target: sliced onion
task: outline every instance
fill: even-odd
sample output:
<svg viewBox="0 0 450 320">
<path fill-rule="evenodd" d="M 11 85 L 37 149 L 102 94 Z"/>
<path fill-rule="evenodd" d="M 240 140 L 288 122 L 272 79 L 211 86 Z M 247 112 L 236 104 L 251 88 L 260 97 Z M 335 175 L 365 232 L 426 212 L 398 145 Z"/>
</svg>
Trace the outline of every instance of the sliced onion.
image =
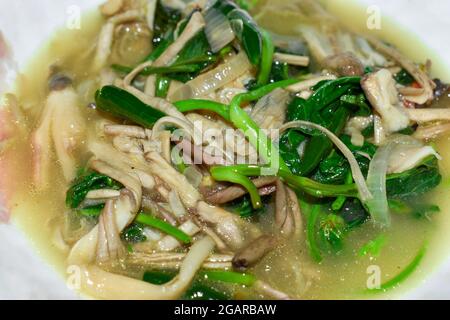
<svg viewBox="0 0 450 320">
<path fill-rule="evenodd" d="M 194 166 L 190 166 L 184 171 L 184 175 L 185 175 L 189 183 L 193 185 L 194 187 L 198 188 L 200 185 L 203 179 L 203 177 L 202 173 L 197 170 Z"/>
<path fill-rule="evenodd" d="M 371 199 L 366 203 L 369 208 L 369 211 L 374 223 L 383 227 L 389 227 L 391 222 L 389 213 L 389 209 L 386 190 L 386 177 L 389 158 L 395 147 L 395 142 L 391 141 L 378 148 L 370 164 L 367 180 L 367 185 L 373 196 L 373 199 Z"/>
<path fill-rule="evenodd" d="M 352 173 L 353 178 L 358 189 L 361 201 L 365 202 L 372 198 L 372 195 L 368 188 L 363 174 L 362 173 L 357 161 L 355 157 L 351 151 L 337 136 L 327 129 L 317 124 L 311 122 L 303 121 L 294 121 L 284 124 L 280 129 L 280 135 L 288 129 L 295 128 L 300 128 L 315 129 L 320 131 L 326 135 L 336 146 L 342 153 L 348 161 L 350 165 Z"/>
<path fill-rule="evenodd" d="M 205 31 L 206 36 L 213 52 L 216 53 L 234 40 L 235 35 L 232 29 L 229 21 L 224 14 L 222 14 L 218 9 L 212 8 L 207 11 L 204 17 L 206 22 Z"/>
<path fill-rule="evenodd" d="M 252 68 L 252 67 L 244 51 L 241 51 L 239 54 L 233 57 L 228 61 L 220 65 L 211 71 L 207 72 L 188 82 L 168 97 L 168 101 L 177 101 L 201 97 L 211 93 L 219 89 L 238 78 Z"/>
<path fill-rule="evenodd" d="M 390 160 L 392 156 L 396 151 L 395 148 L 402 148 L 407 146 L 412 147 L 422 147 L 423 145 L 417 140 L 409 136 L 401 135 L 394 135 L 383 145 L 379 147 L 370 164 L 367 180 L 368 187 L 373 196 L 367 203 L 372 218 L 375 223 L 383 227 L 390 227 L 390 219 L 386 188 L 386 177 Z"/>
</svg>

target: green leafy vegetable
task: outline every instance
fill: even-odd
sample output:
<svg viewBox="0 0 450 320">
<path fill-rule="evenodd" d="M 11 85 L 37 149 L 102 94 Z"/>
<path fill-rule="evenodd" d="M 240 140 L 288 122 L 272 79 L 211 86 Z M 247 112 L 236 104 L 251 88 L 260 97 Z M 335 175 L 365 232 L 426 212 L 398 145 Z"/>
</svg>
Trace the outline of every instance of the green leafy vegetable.
<svg viewBox="0 0 450 320">
<path fill-rule="evenodd" d="M 347 199 L 343 206 L 339 212 L 338 215 L 342 217 L 347 225 L 347 229 L 352 229 L 357 227 L 365 223 L 370 217 L 367 211 L 364 207 L 359 199 Z"/>
<path fill-rule="evenodd" d="M 248 11 L 249 10 L 253 9 L 256 5 L 258 1 L 259 0 L 237 0 L 236 3 L 243 9 Z"/>
<path fill-rule="evenodd" d="M 344 205 L 347 198 L 343 196 L 339 196 L 333 203 L 332 206 L 332 210 L 337 211 L 339 211 Z M 348 172 L 346 177 L 345 184 L 352 184 L 353 182 L 353 178 L 351 172 Z"/>
<path fill-rule="evenodd" d="M 87 173 L 79 177 L 74 181 L 69 189 L 66 194 L 66 205 L 71 208 L 75 209 L 80 205 L 85 198 L 89 191 L 93 190 L 104 189 L 113 189 L 118 190 L 122 188 L 122 185 L 109 177 L 99 173 L 94 172 L 90 173 Z"/>
<path fill-rule="evenodd" d="M 407 86 L 408 86 L 415 82 L 415 80 L 413 76 L 408 73 L 405 69 L 402 69 L 401 71 L 396 74 L 394 78 L 395 78 L 396 82 L 402 85 Z"/>
<path fill-rule="evenodd" d="M 317 224 L 321 211 L 321 205 L 313 205 L 308 214 L 307 219 L 307 245 L 309 250 L 310 256 L 317 262 L 322 262 L 322 257 L 319 246 L 316 239 L 317 233 Z"/>
<path fill-rule="evenodd" d="M 314 135 L 306 144 L 304 152 L 305 155 L 300 163 L 299 167 L 294 168 L 298 175 L 306 176 L 313 172 L 326 155 L 331 151 L 333 145 L 329 138 L 324 135 Z M 330 122 L 327 126 L 327 130 L 328 129 L 338 136 L 340 135 L 343 130 L 348 119 L 349 113 L 348 109 L 344 107 L 339 107 L 335 112 L 331 118 Z"/>
<path fill-rule="evenodd" d="M 408 171 L 398 174 L 388 175 L 386 183 L 388 198 L 399 199 L 410 199 L 425 194 L 439 185 L 442 179 L 442 177 L 439 171 L 438 162 L 435 157 L 430 157 L 417 167 Z"/>
<path fill-rule="evenodd" d="M 147 239 L 146 235 L 144 233 L 144 229 L 142 225 L 137 223 L 133 223 L 130 225 L 122 231 L 121 236 L 122 239 L 129 243 L 137 243 L 146 241 Z"/>
<path fill-rule="evenodd" d="M 273 61 L 271 71 L 269 77 L 269 82 L 272 83 L 289 79 L 289 65 L 286 63 L 281 62 L 277 61 Z"/>
<path fill-rule="evenodd" d="M 436 205 L 424 204 L 416 204 L 412 212 L 413 216 L 420 219 L 431 219 L 431 216 L 435 214 L 440 212 L 440 207 Z"/>
<path fill-rule="evenodd" d="M 361 248 L 358 253 L 359 256 L 362 257 L 369 255 L 373 257 L 378 257 L 380 254 L 382 249 L 385 245 L 386 243 L 386 239 L 385 235 L 380 235 L 375 239 L 370 241 Z"/>
<path fill-rule="evenodd" d="M 163 75 L 181 73 L 190 73 L 195 72 L 199 70 L 199 66 L 194 64 L 181 64 L 177 65 L 157 67 L 152 67 L 150 66 L 143 69 L 138 75 L 145 76 L 157 74 L 158 75 Z M 124 74 L 127 74 L 132 72 L 134 68 L 115 64 L 110 67 L 114 70 Z"/>
<path fill-rule="evenodd" d="M 124 90 L 114 86 L 105 86 L 97 91 L 95 97 L 97 109 L 117 117 L 132 121 L 146 128 L 151 128 L 157 120 L 165 116 L 164 113 L 144 103 L 132 94 Z"/>
<path fill-rule="evenodd" d="M 242 218 L 250 218 L 255 216 L 264 212 L 266 208 L 263 206 L 262 207 L 257 209 L 253 208 L 250 198 L 247 194 L 239 199 L 237 199 L 229 204 L 226 209 L 237 214 Z M 267 197 L 261 199 L 263 205 L 266 203 L 265 199 L 269 198 Z"/>
<path fill-rule="evenodd" d="M 156 78 L 156 89 L 155 93 L 156 97 L 162 98 L 166 98 L 168 93 L 171 81 L 168 77 L 158 75 Z"/>
<path fill-rule="evenodd" d="M 262 37 L 262 50 L 261 63 L 257 80 L 257 85 L 260 86 L 264 85 L 268 83 L 272 67 L 274 51 L 274 47 L 272 39 L 270 35 L 267 31 L 263 30 L 261 31 Z"/>
<path fill-rule="evenodd" d="M 160 0 L 158 0 L 155 12 L 155 17 L 153 34 L 153 43 L 154 47 L 160 46 L 163 41 L 167 38 L 167 34 L 173 33 L 181 19 L 182 13 L 178 10 L 163 6 Z"/>
<path fill-rule="evenodd" d="M 204 69 L 217 61 L 217 55 L 213 54 L 206 36 L 203 30 L 202 30 L 190 40 L 180 52 L 178 56 L 171 66 L 172 67 L 180 67 L 182 66 L 191 68 L 191 71 L 181 71 L 177 73 L 172 73 L 169 75 L 171 79 L 177 80 L 182 82 L 186 82 L 196 77 Z"/>
<path fill-rule="evenodd" d="M 289 130 L 281 136 L 279 144 L 279 149 L 280 155 L 287 165 L 291 171 L 295 174 L 299 174 L 300 170 L 299 169 L 301 165 L 301 158 L 298 151 L 302 143 L 306 142 L 306 136 L 296 130 Z"/>
<path fill-rule="evenodd" d="M 80 209 L 76 212 L 82 216 L 89 218 L 97 218 L 101 213 L 104 207 L 104 205 L 98 205 L 100 206 L 96 206 Z"/>
</svg>

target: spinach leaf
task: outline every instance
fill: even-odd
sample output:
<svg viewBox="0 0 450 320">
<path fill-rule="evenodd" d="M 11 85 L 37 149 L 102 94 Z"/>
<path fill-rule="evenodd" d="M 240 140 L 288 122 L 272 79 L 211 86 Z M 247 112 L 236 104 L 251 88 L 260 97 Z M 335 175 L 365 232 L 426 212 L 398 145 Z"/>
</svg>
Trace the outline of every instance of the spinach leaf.
<svg viewBox="0 0 450 320">
<path fill-rule="evenodd" d="M 162 4 L 160 0 L 158 0 L 155 13 L 154 30 L 153 43 L 154 47 L 158 47 L 164 40 L 167 36 L 168 33 L 172 33 L 175 29 L 182 16 L 181 11 L 167 7 Z"/>
<path fill-rule="evenodd" d="M 372 113 L 372 109 L 370 106 L 366 97 L 363 93 L 357 93 L 355 94 L 346 94 L 340 97 L 340 101 L 352 107 L 356 108 L 355 113 L 354 111 L 354 116 L 369 117 Z"/>
<path fill-rule="evenodd" d="M 356 199 L 348 199 L 341 210 L 339 211 L 338 215 L 341 216 L 347 225 L 347 228 L 350 230 L 359 226 L 365 223 L 370 217 L 369 213 L 365 209 L 360 200 Z"/>
<path fill-rule="evenodd" d="M 137 243 L 146 241 L 147 239 L 146 235 L 144 233 L 144 228 L 141 224 L 137 223 L 133 223 L 123 230 L 121 234 L 121 238 L 125 241 L 129 243 Z"/>
<path fill-rule="evenodd" d="M 250 196 L 247 195 L 235 200 L 228 205 L 227 209 L 232 212 L 239 215 L 242 218 L 250 218 L 262 214 L 266 211 L 267 207 L 268 200 L 270 199 L 270 196 L 262 197 L 262 201 L 263 205 L 262 207 L 257 209 L 253 208 L 252 202 L 251 201 Z"/>
<path fill-rule="evenodd" d="M 401 71 L 396 74 L 394 78 L 395 78 L 396 82 L 402 85 L 407 86 L 408 86 L 415 82 L 415 78 L 404 69 L 401 70 Z"/>
<path fill-rule="evenodd" d="M 272 62 L 272 67 L 271 72 L 269 76 L 269 82 L 272 83 L 284 80 L 289 79 L 289 65 L 286 63 L 281 62 L 277 61 Z"/>
<path fill-rule="evenodd" d="M 74 181 L 69 189 L 66 194 L 66 205 L 73 209 L 77 208 L 85 198 L 88 192 L 92 190 L 96 190 L 105 188 L 118 190 L 122 188 L 121 184 L 107 176 L 96 172 L 91 172 L 93 173 L 88 173 L 79 177 Z"/>
<path fill-rule="evenodd" d="M 345 184 L 346 176 L 351 173 L 350 166 L 346 158 L 340 153 L 334 150 L 329 156 L 320 163 L 317 171 L 313 175 L 313 179 L 319 182 L 329 184 Z M 365 141 L 362 147 L 354 146 L 351 142 L 350 136 L 344 135 L 340 137 L 342 142 L 352 151 L 364 175 L 367 175 L 370 163 L 370 160 L 363 155 L 368 155 L 371 159 L 378 148 L 369 142 Z"/>
<path fill-rule="evenodd" d="M 430 191 L 439 185 L 442 179 L 442 177 L 439 171 L 438 162 L 435 157 L 430 157 L 417 167 L 408 171 L 398 174 L 388 175 L 386 183 L 387 193 L 389 198 L 398 199 L 410 199 L 424 194 Z"/>
<path fill-rule="evenodd" d="M 294 130 L 290 130 L 283 134 L 280 139 L 279 148 L 280 156 L 282 157 L 286 164 L 292 172 L 297 175 L 300 173 L 300 169 L 301 159 L 298 150 L 301 144 L 306 141 L 306 137 L 298 131 Z"/>
<path fill-rule="evenodd" d="M 209 43 L 204 32 L 205 31 L 201 31 L 191 39 L 180 52 L 178 56 L 172 65 L 173 66 L 185 66 L 187 65 L 196 67 L 191 71 L 186 73 L 186 72 L 170 74 L 170 78 L 179 81 L 186 82 L 194 78 L 204 69 L 217 61 L 217 56 L 212 53 Z"/>
<path fill-rule="evenodd" d="M 77 213 L 82 216 L 88 218 L 97 218 L 101 213 L 104 207 L 104 205 L 99 205 L 97 206 L 89 207 L 77 210 Z"/>
<path fill-rule="evenodd" d="M 432 215 L 433 215 L 440 212 L 440 207 L 436 205 L 425 204 L 421 203 L 423 204 L 416 204 L 414 207 L 413 212 L 413 216 L 419 219 L 430 219 Z"/>
<path fill-rule="evenodd" d="M 156 121 L 165 116 L 164 113 L 146 104 L 132 94 L 120 88 L 113 86 L 105 86 L 97 91 L 95 97 L 96 105 L 98 110 L 105 112 L 120 118 L 132 121 L 144 127 L 151 128 Z"/>
<path fill-rule="evenodd" d="M 236 0 L 236 3 L 243 9 L 248 11 L 249 10 L 253 9 L 256 5 L 258 1 L 259 0 Z"/>
<path fill-rule="evenodd" d="M 307 101 L 307 106 L 311 112 L 318 112 L 335 101 L 345 94 L 350 90 L 354 88 L 360 88 L 361 77 L 343 77 L 338 79 L 321 84 L 321 85 Z"/>
<path fill-rule="evenodd" d="M 168 77 L 158 75 L 156 78 L 156 87 L 155 96 L 160 98 L 164 98 L 164 100 L 167 96 L 171 81 Z"/>
</svg>

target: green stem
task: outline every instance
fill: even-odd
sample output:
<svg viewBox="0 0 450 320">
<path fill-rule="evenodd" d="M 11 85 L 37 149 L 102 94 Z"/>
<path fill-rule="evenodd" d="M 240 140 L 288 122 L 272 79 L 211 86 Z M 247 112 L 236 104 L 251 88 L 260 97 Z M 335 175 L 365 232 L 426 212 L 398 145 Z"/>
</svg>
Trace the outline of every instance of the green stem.
<svg viewBox="0 0 450 320">
<path fill-rule="evenodd" d="M 321 205 L 313 205 L 307 218 L 307 245 L 311 256 L 315 261 L 320 263 L 322 260 L 320 249 L 316 241 L 316 226 L 319 216 L 321 212 Z"/>
<path fill-rule="evenodd" d="M 254 121 L 241 107 L 245 103 L 257 100 L 268 94 L 278 88 L 283 88 L 300 81 L 299 79 L 289 79 L 269 84 L 250 92 L 237 95 L 232 99 L 230 107 L 230 120 L 236 128 L 241 130 L 253 146 L 257 149 L 260 156 L 265 161 L 270 164 L 273 164 L 278 161 L 280 168 L 285 170 L 289 170 L 283 159 L 279 156 L 279 152 L 272 153 L 273 148 L 270 139 L 268 138 Z"/>
<path fill-rule="evenodd" d="M 343 196 L 339 196 L 333 203 L 332 205 L 332 209 L 335 211 L 337 211 L 341 210 L 344 205 L 347 198 L 348 197 Z M 351 173 L 352 172 L 349 172 L 346 177 L 345 180 L 345 184 L 348 185 L 352 184 L 353 182 L 353 177 Z"/>
<path fill-rule="evenodd" d="M 199 273 L 199 277 L 203 277 L 207 280 L 218 281 L 236 284 L 240 285 L 251 286 L 256 282 L 256 277 L 251 274 L 242 273 L 227 271 L 203 271 Z"/>
<path fill-rule="evenodd" d="M 369 289 L 369 292 L 384 292 L 397 286 L 402 282 L 408 278 L 417 268 L 423 259 L 427 248 L 426 243 L 419 251 L 415 258 L 396 276 L 390 280 L 389 280 L 383 284 L 378 288 L 373 289 Z"/>
<path fill-rule="evenodd" d="M 264 85 L 268 83 L 271 70 L 272 66 L 274 52 L 275 50 L 273 42 L 271 37 L 269 33 L 265 30 L 261 30 L 262 40 L 262 54 L 260 68 L 257 80 L 257 85 L 260 86 Z"/>
<path fill-rule="evenodd" d="M 212 101 L 206 100 L 201 100 L 189 99 L 191 100 L 186 100 L 175 102 L 174 105 L 179 111 L 183 113 L 192 111 L 201 110 L 206 110 L 211 111 L 216 113 L 229 122 L 230 118 L 229 107 L 224 104 Z"/>
<path fill-rule="evenodd" d="M 231 167 L 219 166 L 221 167 L 213 167 L 210 171 L 213 178 L 217 181 L 223 181 L 230 182 L 238 184 L 242 186 L 249 192 L 252 204 L 254 208 L 262 208 L 262 202 L 258 190 L 251 180 L 244 175 L 241 174 L 235 170 Z"/>
<path fill-rule="evenodd" d="M 191 237 L 184 232 L 168 223 L 152 216 L 144 213 L 140 213 L 137 217 L 135 221 L 142 224 L 155 228 L 175 238 L 185 244 L 190 244 L 192 240 Z"/>
<path fill-rule="evenodd" d="M 161 67 L 147 67 L 142 70 L 138 75 L 145 76 L 156 74 L 160 74 L 181 73 L 189 73 L 198 71 L 198 65 L 186 64 L 188 65 L 165 66 Z M 134 68 L 114 64 L 114 65 L 110 66 L 115 70 L 119 72 L 127 74 L 134 70 L 132 69 Z"/>
<path fill-rule="evenodd" d="M 345 185 L 332 185 L 320 183 L 308 178 L 297 176 L 285 170 L 279 170 L 277 175 L 297 191 L 304 192 L 314 197 L 320 198 L 344 196 L 354 198 L 358 198 L 358 192 L 355 184 Z M 226 179 L 230 179 L 237 180 L 245 177 L 262 176 L 265 168 L 268 172 L 270 168 L 256 165 L 233 165 L 235 166 L 219 167 L 211 167 L 211 174 L 214 176 L 219 174 Z M 228 181 L 233 182 L 231 180 L 219 180 L 222 181 Z M 256 189 L 252 182 L 252 188 Z M 241 183 L 239 182 L 234 182 L 235 183 Z"/>
<path fill-rule="evenodd" d="M 334 185 L 324 184 L 320 183 L 308 178 L 304 177 L 297 176 L 289 172 L 280 169 L 279 175 L 284 181 L 292 187 L 297 190 L 302 191 L 314 197 L 321 198 L 342 196 L 354 198 L 358 198 L 359 196 L 358 191 L 355 184 L 347 185 Z"/>
</svg>

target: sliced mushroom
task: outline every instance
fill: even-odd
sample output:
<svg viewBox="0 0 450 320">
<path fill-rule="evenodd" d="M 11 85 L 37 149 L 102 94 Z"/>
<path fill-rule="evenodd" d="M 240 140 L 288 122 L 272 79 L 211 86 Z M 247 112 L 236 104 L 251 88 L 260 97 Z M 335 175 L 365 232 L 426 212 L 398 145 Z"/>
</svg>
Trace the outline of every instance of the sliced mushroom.
<svg viewBox="0 0 450 320">
<path fill-rule="evenodd" d="M 85 123 L 80 110 L 78 96 L 73 88 L 71 79 L 61 74 L 58 74 L 51 77 L 49 81 L 50 92 L 47 99 L 39 126 L 33 134 L 32 141 L 34 161 L 34 180 L 37 187 L 42 188 L 48 184 L 48 175 L 51 159 L 52 144 L 55 150 L 58 161 L 62 169 L 65 178 L 68 182 L 73 180 L 75 176 L 76 166 L 74 152 L 83 142 L 85 130 Z"/>
<path fill-rule="evenodd" d="M 257 264 L 264 256 L 270 252 L 277 246 L 278 242 L 277 238 L 273 236 L 267 235 L 263 235 L 253 241 L 248 245 L 242 249 L 237 252 L 234 257 L 232 263 L 234 268 L 238 270 L 243 271 Z"/>
<path fill-rule="evenodd" d="M 243 222 L 235 215 L 219 207 L 211 206 L 204 202 L 200 201 L 197 206 L 197 213 L 200 219 L 206 222 L 212 226 L 214 230 L 229 247 L 234 250 L 240 249 L 244 243 L 244 236 L 242 228 Z"/>
<path fill-rule="evenodd" d="M 405 109 L 408 114 L 411 120 L 416 122 L 420 124 L 428 122 L 439 121 L 450 121 L 450 109 L 442 108 L 438 109 L 432 108 L 426 108 L 422 109 Z"/>
<path fill-rule="evenodd" d="M 97 252 L 97 247 L 99 244 L 99 240 L 104 242 L 106 238 L 101 237 L 99 238 L 100 227 L 98 224 L 88 233 L 78 240 L 72 248 L 67 259 L 69 265 L 78 265 L 78 266 L 91 264 L 95 261 Z M 129 190 L 123 189 L 120 197 L 116 200 L 114 200 L 115 224 L 117 227 L 118 232 L 120 232 L 129 224 L 134 220 L 137 211 L 133 194 Z"/>
<path fill-rule="evenodd" d="M 373 107 L 381 117 L 385 130 L 389 133 L 397 132 L 406 128 L 409 124 L 410 120 L 406 111 L 400 102 L 394 80 L 391 73 L 386 69 L 382 69 L 376 72 L 367 75 L 361 80 L 361 85 L 368 99 Z"/>
<path fill-rule="evenodd" d="M 324 66 L 328 69 L 337 73 L 340 77 L 353 76 L 362 76 L 364 73 L 364 67 L 362 63 L 353 53 L 349 52 L 340 53 L 332 56 L 327 57 L 324 62 Z"/>
<path fill-rule="evenodd" d="M 275 60 L 286 63 L 292 65 L 301 66 L 305 67 L 309 65 L 311 59 L 307 56 L 303 56 L 288 54 L 279 53 L 275 53 L 274 56 L 274 60 Z"/>
<path fill-rule="evenodd" d="M 125 253 L 125 249 L 121 241 L 119 231 L 116 223 L 115 210 L 115 200 L 108 200 L 99 218 L 98 231 L 97 251 L 96 255 L 97 259 L 97 262 L 102 262 L 113 261 L 123 257 Z"/>
<path fill-rule="evenodd" d="M 120 11 L 121 11 L 124 5 L 124 0 L 109 0 L 99 7 L 102 14 L 108 17 L 112 16 L 116 14 Z"/>
<path fill-rule="evenodd" d="M 146 157 L 149 162 L 150 169 L 153 175 L 157 176 L 167 184 L 171 189 L 176 191 L 180 197 L 184 205 L 188 208 L 195 208 L 198 202 L 201 198 L 201 196 L 197 190 L 188 182 L 186 177 L 177 171 L 159 154 L 155 152 L 152 152 L 146 155 Z"/>
<path fill-rule="evenodd" d="M 172 251 L 177 248 L 181 246 L 181 244 L 178 240 L 171 236 L 167 235 L 159 241 L 157 246 L 160 251 Z M 194 236 L 202 230 L 193 222 L 194 221 L 188 220 L 178 227 L 179 229 L 185 233 L 190 236 Z"/>
<path fill-rule="evenodd" d="M 297 196 L 289 187 L 285 186 L 283 182 L 278 179 L 276 187 L 277 189 L 276 193 L 275 214 L 275 226 L 281 231 L 283 236 L 288 237 L 293 235 L 298 236 L 302 229 L 302 223 L 300 209 Z"/>
<path fill-rule="evenodd" d="M 133 279 L 128 277 L 107 272 L 95 266 L 91 266 L 81 265 L 81 290 L 90 295 L 103 299 L 119 299 L 140 300 L 177 299 L 182 295 L 192 282 L 197 272 L 211 253 L 214 248 L 214 243 L 209 237 L 205 237 L 194 244 L 180 266 L 180 271 L 178 275 L 168 283 L 161 285 L 153 285 L 140 280 Z"/>
<path fill-rule="evenodd" d="M 377 39 L 373 37 L 369 37 L 368 40 L 374 47 L 375 49 L 379 51 L 383 54 L 390 57 L 396 61 L 407 71 L 413 76 L 416 81 L 420 84 L 421 88 L 416 95 L 412 96 L 406 96 L 405 99 L 414 102 L 418 104 L 424 104 L 434 99 L 434 89 L 436 85 L 429 77 L 426 72 L 422 70 L 410 60 L 405 57 L 393 47 L 388 45 Z"/>
<path fill-rule="evenodd" d="M 155 253 L 151 254 L 144 252 L 133 252 L 127 259 L 127 263 L 134 265 L 147 267 L 147 268 L 168 270 L 166 269 L 178 270 L 180 267 L 183 260 L 186 256 L 186 253 Z M 220 254 L 212 254 L 203 262 L 202 268 L 207 269 L 228 269 L 232 267 L 231 260 L 232 262 L 233 257 L 232 255 Z"/>
<path fill-rule="evenodd" d="M 118 125 L 105 125 L 104 128 L 104 132 L 108 135 L 115 136 L 119 136 L 121 135 L 133 138 L 145 139 L 147 136 L 146 132 L 144 128 L 138 126 Z"/>
<path fill-rule="evenodd" d="M 258 101 L 250 114 L 253 120 L 258 124 L 260 128 L 269 130 L 272 129 L 279 129 L 286 120 L 286 113 L 288 104 L 290 100 L 290 96 L 289 92 L 283 89 L 277 89 L 262 98 Z"/>
<path fill-rule="evenodd" d="M 98 71 L 102 69 L 106 65 L 111 53 L 114 40 L 114 31 L 116 26 L 123 23 L 130 22 L 142 19 L 143 15 L 141 11 L 137 10 L 131 10 L 111 17 L 102 28 L 100 32 L 97 46 L 96 53 L 93 63 L 93 70 Z"/>
<path fill-rule="evenodd" d="M 241 197 L 248 193 L 246 189 L 241 186 L 232 186 L 222 190 L 218 191 L 206 197 L 207 202 L 217 205 L 225 204 Z M 262 177 L 253 180 L 254 185 L 259 189 L 259 194 L 263 196 L 275 192 L 276 188 L 274 184 L 278 179 L 274 177 Z"/>
<path fill-rule="evenodd" d="M 415 132 L 413 136 L 418 139 L 423 140 L 431 140 L 446 135 L 450 133 L 450 123 L 446 122 L 442 123 L 431 124 L 426 126 L 419 126 Z"/>
</svg>

